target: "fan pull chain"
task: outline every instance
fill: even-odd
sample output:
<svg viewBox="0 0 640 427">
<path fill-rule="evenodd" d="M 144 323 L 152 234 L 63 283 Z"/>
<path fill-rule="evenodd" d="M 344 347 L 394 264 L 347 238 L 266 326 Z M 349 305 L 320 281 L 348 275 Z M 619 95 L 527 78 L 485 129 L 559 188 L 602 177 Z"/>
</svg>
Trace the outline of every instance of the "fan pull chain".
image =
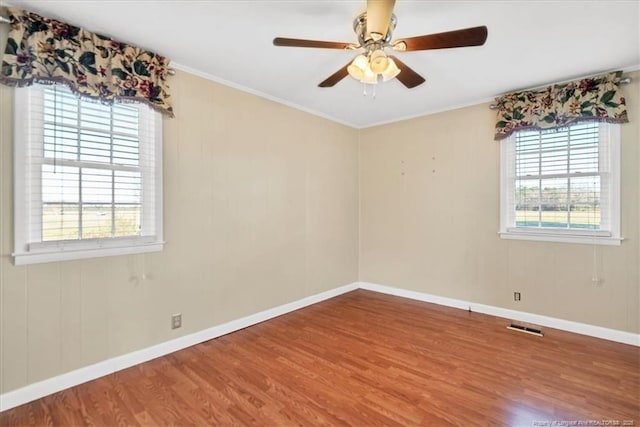
<svg viewBox="0 0 640 427">
<path fill-rule="evenodd" d="M 370 85 L 372 88 L 372 93 L 371 91 L 372 99 L 374 99 L 376 98 L 376 85 Z M 366 96 L 368 95 L 367 88 L 368 85 L 365 83 L 363 83 L 363 96 L 367 97 Z"/>
</svg>

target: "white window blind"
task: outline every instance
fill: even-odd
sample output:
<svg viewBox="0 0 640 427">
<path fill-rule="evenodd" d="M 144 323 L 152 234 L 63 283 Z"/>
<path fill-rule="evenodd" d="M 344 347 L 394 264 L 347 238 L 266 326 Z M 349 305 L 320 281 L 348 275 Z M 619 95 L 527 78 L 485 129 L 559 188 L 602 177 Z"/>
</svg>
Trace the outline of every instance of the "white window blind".
<svg viewBox="0 0 640 427">
<path fill-rule="evenodd" d="M 40 262 L 161 249 L 162 230 L 161 221 L 161 116 L 146 106 L 135 104 L 106 105 L 78 98 L 62 85 L 46 86 L 35 85 L 28 88 L 16 90 L 16 145 L 15 149 L 16 179 L 16 263 Z"/>
<path fill-rule="evenodd" d="M 619 136 L 618 125 L 594 122 L 575 123 L 565 128 L 546 131 L 532 130 L 519 131 L 503 142 L 502 215 L 501 233 L 540 233 L 548 237 L 553 235 L 619 238 L 619 156 L 618 152 Z"/>
</svg>

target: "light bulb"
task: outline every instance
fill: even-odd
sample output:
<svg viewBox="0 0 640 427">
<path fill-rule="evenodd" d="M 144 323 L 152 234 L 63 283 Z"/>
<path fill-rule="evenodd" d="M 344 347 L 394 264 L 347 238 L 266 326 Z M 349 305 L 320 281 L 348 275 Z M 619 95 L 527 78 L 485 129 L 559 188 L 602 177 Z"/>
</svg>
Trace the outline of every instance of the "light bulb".
<svg viewBox="0 0 640 427">
<path fill-rule="evenodd" d="M 373 72 L 369 66 L 367 66 L 364 71 L 364 74 L 360 81 L 363 83 L 368 84 L 377 84 L 377 74 Z"/>
<path fill-rule="evenodd" d="M 367 58 L 363 55 L 358 55 L 347 68 L 348 73 L 357 80 L 361 80 L 364 76 L 365 69 L 367 68 Z"/>
<path fill-rule="evenodd" d="M 352 64 L 347 67 L 347 70 L 350 76 L 357 80 L 361 80 L 362 79 L 364 74 L 362 70 L 356 66 Z"/>
<path fill-rule="evenodd" d="M 381 73 L 382 77 L 385 82 L 394 78 L 398 75 L 401 71 L 397 66 L 394 61 L 390 58 L 388 58 L 388 65 L 386 69 Z"/>
<path fill-rule="evenodd" d="M 370 57 L 370 66 L 372 71 L 377 74 L 382 73 L 388 66 L 389 60 L 383 50 L 379 49 L 373 52 Z"/>
</svg>

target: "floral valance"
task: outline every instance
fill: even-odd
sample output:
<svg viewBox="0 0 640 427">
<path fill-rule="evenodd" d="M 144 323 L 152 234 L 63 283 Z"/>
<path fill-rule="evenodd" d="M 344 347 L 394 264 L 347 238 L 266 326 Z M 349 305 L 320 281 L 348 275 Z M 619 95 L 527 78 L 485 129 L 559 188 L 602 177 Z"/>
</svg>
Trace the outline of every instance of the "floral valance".
<svg viewBox="0 0 640 427">
<path fill-rule="evenodd" d="M 628 121 L 625 99 L 618 87 L 623 72 L 619 71 L 603 75 L 570 82 L 565 84 L 550 86 L 540 90 L 516 92 L 508 94 L 496 99 L 497 109 L 497 120 L 495 130 L 495 140 L 500 140 L 507 137 L 516 130 L 527 129 L 551 129 L 565 126 L 572 122 L 581 121 L 604 121 L 614 123 L 623 123 Z"/>
<path fill-rule="evenodd" d="M 12 86 L 26 86 L 35 83 L 63 83 L 79 95 L 110 103 L 115 100 L 145 103 L 164 114 L 173 116 L 167 83 L 168 59 L 152 52 L 117 41 L 53 19 L 48 19 L 33 13 L 14 8 L 8 8 L 11 23 L 0 74 L 0 83 Z"/>
</svg>

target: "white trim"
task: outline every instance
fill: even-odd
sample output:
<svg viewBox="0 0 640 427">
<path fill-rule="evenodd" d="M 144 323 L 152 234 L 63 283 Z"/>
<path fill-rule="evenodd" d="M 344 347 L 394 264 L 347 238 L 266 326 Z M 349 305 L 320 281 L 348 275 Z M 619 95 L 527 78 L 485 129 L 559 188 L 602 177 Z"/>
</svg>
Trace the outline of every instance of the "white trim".
<svg viewBox="0 0 640 427">
<path fill-rule="evenodd" d="M 485 98 L 466 103 L 458 104 L 424 111 L 391 119 L 360 125 L 355 124 L 300 105 L 286 100 L 248 87 L 181 64 L 172 61 L 171 67 L 178 70 L 218 83 L 231 88 L 263 98 L 328 120 L 357 130 L 361 130 L 384 125 L 449 111 L 473 106 L 488 103 L 495 101 L 495 97 Z"/>
<path fill-rule="evenodd" d="M 354 129 L 361 129 L 361 127 L 352 123 L 340 119 L 329 115 L 300 105 L 286 100 L 251 88 L 210 74 L 172 61 L 171 67 L 178 70 L 209 80 L 237 90 L 257 96 L 286 106 L 301 111 L 311 114 Z"/>
<path fill-rule="evenodd" d="M 14 219 L 26 218 L 28 210 L 27 203 L 26 192 L 22 191 L 16 191 L 16 188 L 25 188 L 27 170 L 27 166 L 25 160 L 26 156 L 29 127 L 29 123 L 33 121 L 33 115 L 29 107 L 29 98 L 26 96 L 14 96 L 13 117 L 12 121 L 13 129 L 13 140 L 12 144 L 13 154 L 13 178 L 14 182 L 12 189 L 14 193 L 13 198 L 13 212 L 14 218 L 13 222 L 14 232 L 14 249 L 25 250 L 25 246 L 19 246 L 18 242 L 21 242 L 21 236 L 27 236 L 28 229 L 26 221 Z M 16 121 L 15 114 L 25 114 L 28 116 L 20 121 Z"/>
<path fill-rule="evenodd" d="M 111 256 L 126 255 L 153 252 L 158 252 L 163 250 L 164 242 L 142 243 L 137 243 L 131 240 L 131 244 L 126 246 L 94 248 L 88 247 L 77 249 L 62 249 L 55 251 L 13 253 L 15 266 L 42 263 L 64 261 Z"/>
<path fill-rule="evenodd" d="M 414 291 L 365 282 L 355 282 L 270 309 L 146 348 L 116 357 L 20 388 L 0 395 L 0 412 L 7 410 L 51 394 L 180 350 L 294 311 L 357 289 L 362 289 L 445 306 L 487 314 L 508 319 L 520 321 L 640 347 L 640 335 L 571 321 L 460 300 Z"/>
<path fill-rule="evenodd" d="M 500 226 L 498 234 L 503 239 L 523 240 L 566 243 L 620 246 L 623 239 L 620 233 L 620 146 L 621 142 L 620 125 L 616 124 L 602 123 L 598 126 L 601 168 L 598 173 L 603 181 L 602 185 L 608 197 L 602 197 L 606 202 L 602 208 L 602 225 L 606 230 L 572 229 L 533 227 L 521 227 L 515 226 L 516 218 L 514 209 L 515 163 L 515 146 L 516 142 L 515 133 L 500 141 Z M 542 177 L 533 177 L 537 179 Z"/>
<path fill-rule="evenodd" d="M 480 99 L 473 101 L 424 111 L 395 118 L 362 125 L 357 125 L 309 108 L 294 103 L 286 100 L 213 75 L 176 62 L 172 62 L 171 67 L 176 69 L 223 85 L 244 92 L 293 108 L 358 130 L 366 129 L 384 125 L 413 119 L 454 110 L 478 105 L 491 103 L 502 94 Z M 636 64 L 621 68 L 624 74 L 640 70 L 640 64 Z M 606 72 L 607 70 L 595 73 L 592 73 L 588 76 L 583 76 L 582 78 Z M 580 79 L 575 77 L 564 81 L 570 81 Z"/>
<path fill-rule="evenodd" d="M 162 152 L 163 148 L 162 129 L 163 120 L 161 114 L 145 106 L 134 106 L 139 115 L 139 137 L 140 161 L 137 166 L 117 165 L 65 159 L 51 160 L 44 156 L 42 128 L 44 124 L 45 95 L 46 87 L 36 85 L 25 89 L 20 96 L 14 96 L 14 251 L 14 265 L 22 265 L 98 257 L 162 251 L 163 247 L 162 210 Z M 43 164 L 64 166 L 97 168 L 109 171 L 139 171 L 142 175 L 141 235 L 110 238 L 101 238 L 60 241 L 42 241 L 42 223 L 41 168 Z M 79 122 L 73 127 L 80 130 Z M 62 96 L 68 97 L 66 88 Z"/>
<path fill-rule="evenodd" d="M 353 283 L 307 297 L 216 326 L 110 359 L 32 384 L 0 395 L 0 412 L 51 394 L 153 359 L 256 324 L 288 313 L 357 289 L 358 283 Z"/>
<path fill-rule="evenodd" d="M 474 106 L 494 103 L 502 94 L 498 94 L 493 96 L 475 100 L 470 102 L 466 102 L 428 110 L 417 113 L 402 116 L 387 120 L 383 120 L 368 124 L 353 127 L 360 130 L 371 128 L 418 118 Z M 560 84 L 589 77 L 595 75 L 611 72 L 611 70 L 604 70 L 599 72 L 591 73 L 587 75 L 566 79 L 560 82 L 550 83 L 536 86 L 538 88 L 542 88 L 554 84 Z M 615 68 L 620 70 L 624 73 L 628 73 L 640 70 L 640 64 L 636 64 L 631 66 L 620 68 Z M 522 90 L 526 89 L 518 89 Z"/>
<path fill-rule="evenodd" d="M 477 106 L 478 105 L 487 104 L 487 109 L 489 104 L 497 101 L 495 96 L 464 103 L 456 104 L 438 108 L 430 109 L 417 113 L 405 115 L 391 119 L 378 121 L 373 123 L 360 126 L 356 129 L 366 129 L 395 123 L 419 118 L 465 108 Z"/>
<path fill-rule="evenodd" d="M 544 232 L 543 230 L 527 232 L 526 230 L 519 229 L 510 231 L 500 232 L 498 233 L 502 239 L 551 242 L 564 243 L 589 244 L 620 246 L 624 239 L 620 237 L 598 236 L 597 235 L 589 236 L 582 234 L 573 235 L 569 233 L 565 234 Z"/>
<path fill-rule="evenodd" d="M 550 82 L 549 81 L 530 86 L 522 87 L 511 89 L 508 93 L 524 91 L 530 91 L 542 89 L 554 85 L 562 85 L 573 81 L 580 80 L 603 74 L 614 72 L 619 70 L 624 74 L 640 70 L 640 63 L 634 64 L 625 67 L 618 67 L 603 69 L 596 71 L 589 72 L 588 74 L 574 75 L 570 77 Z M 506 93 L 501 93 L 495 97 L 502 97 Z"/>
<path fill-rule="evenodd" d="M 609 151 L 607 159 L 608 161 L 610 188 L 611 193 L 608 206 L 609 223 L 613 237 L 621 237 L 621 228 L 620 224 L 621 212 L 620 199 L 621 189 L 620 185 L 621 179 L 621 148 L 622 142 L 620 125 L 610 125 L 605 128 L 609 133 L 608 137 Z"/>
<path fill-rule="evenodd" d="M 640 347 L 640 334 L 617 330 L 556 318 L 498 307 L 449 298 L 425 293 L 365 282 L 359 282 L 359 288 L 396 296 L 427 302 L 450 307 L 477 312 L 504 318 L 538 325 L 575 333 Z"/>
<path fill-rule="evenodd" d="M 622 67 L 621 69 L 623 72 L 624 73 L 628 73 L 640 70 L 640 63 L 638 63 L 626 67 Z"/>
</svg>

